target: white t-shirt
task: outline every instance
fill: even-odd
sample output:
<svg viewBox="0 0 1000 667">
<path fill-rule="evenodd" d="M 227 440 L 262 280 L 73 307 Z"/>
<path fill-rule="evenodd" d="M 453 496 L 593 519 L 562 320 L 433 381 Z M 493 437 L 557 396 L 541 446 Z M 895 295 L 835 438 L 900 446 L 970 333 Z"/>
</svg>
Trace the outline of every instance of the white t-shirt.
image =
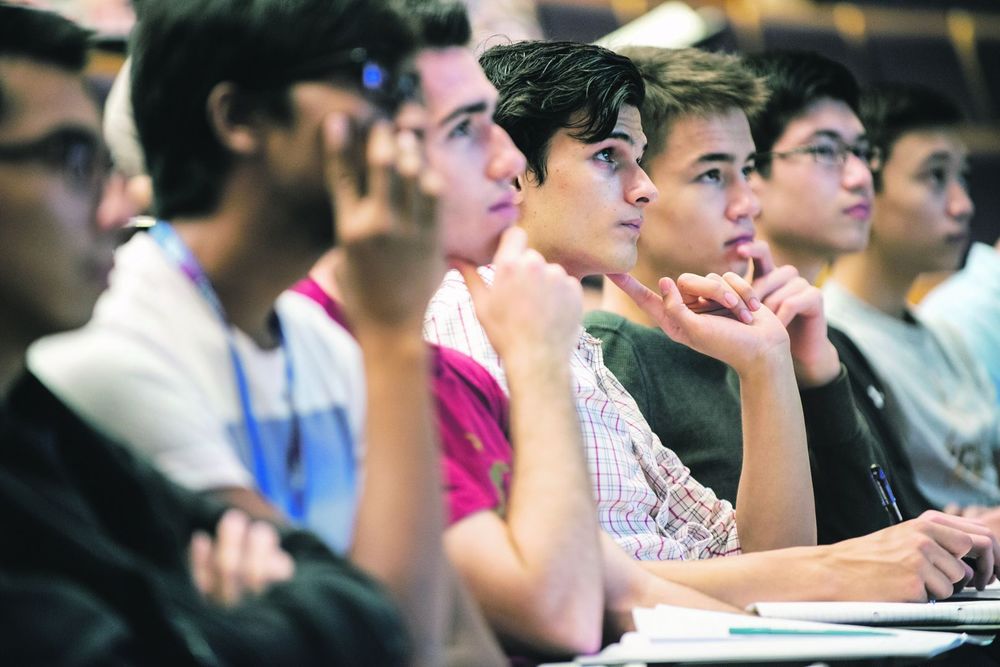
<svg viewBox="0 0 1000 667">
<path fill-rule="evenodd" d="M 929 500 L 940 507 L 952 502 L 964 505 L 978 504 L 991 506 L 1000 504 L 997 463 L 1000 446 L 1000 417 L 993 394 L 993 387 L 982 368 L 952 331 L 934 326 L 918 318 L 908 322 L 885 314 L 855 297 L 832 280 L 823 285 L 828 320 L 849 335 L 862 351 L 896 398 L 901 411 L 904 440 L 918 484 Z"/>
<path fill-rule="evenodd" d="M 319 534 L 334 550 L 343 551 L 349 546 L 359 487 L 359 439 L 362 432 L 365 390 L 360 351 L 352 336 L 331 321 L 319 305 L 300 294 L 284 293 L 275 305 L 285 343 L 278 349 L 262 350 L 239 330 L 230 329 L 248 384 L 253 414 L 261 436 L 265 465 L 256 472 L 225 328 L 202 295 L 147 234 L 139 234 L 118 250 L 110 287 L 99 300 L 92 321 L 81 330 L 43 339 L 29 349 L 28 366 L 51 390 L 103 433 L 149 457 L 164 473 L 182 485 L 198 491 L 231 487 L 269 487 L 269 498 L 278 508 L 287 509 L 292 488 L 287 457 L 292 440 L 293 408 L 298 424 L 303 462 L 305 511 L 301 524 Z M 288 399 L 285 354 L 290 354 L 293 373 L 292 402 Z"/>
<path fill-rule="evenodd" d="M 965 342 L 976 357 L 985 367 L 993 381 L 996 394 L 1000 399 L 1000 251 L 983 243 L 976 243 L 971 247 L 965 267 L 928 294 L 919 307 L 919 312 L 925 321 L 952 328 Z"/>
</svg>

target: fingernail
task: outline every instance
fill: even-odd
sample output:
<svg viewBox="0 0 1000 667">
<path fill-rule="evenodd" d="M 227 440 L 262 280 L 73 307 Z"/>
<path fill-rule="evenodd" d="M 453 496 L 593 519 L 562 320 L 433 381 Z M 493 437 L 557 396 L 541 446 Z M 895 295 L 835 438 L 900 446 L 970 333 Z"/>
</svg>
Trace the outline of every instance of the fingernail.
<svg viewBox="0 0 1000 667">
<path fill-rule="evenodd" d="M 741 309 L 739 312 L 739 317 L 744 323 L 749 324 L 753 322 L 753 317 L 749 310 L 745 309 Z"/>
<path fill-rule="evenodd" d="M 734 307 L 740 302 L 736 295 L 730 292 L 725 294 L 724 299 L 726 303 L 730 307 Z"/>
<path fill-rule="evenodd" d="M 761 303 L 758 298 L 752 296 L 748 304 L 751 311 L 756 311 L 761 307 Z"/>
</svg>

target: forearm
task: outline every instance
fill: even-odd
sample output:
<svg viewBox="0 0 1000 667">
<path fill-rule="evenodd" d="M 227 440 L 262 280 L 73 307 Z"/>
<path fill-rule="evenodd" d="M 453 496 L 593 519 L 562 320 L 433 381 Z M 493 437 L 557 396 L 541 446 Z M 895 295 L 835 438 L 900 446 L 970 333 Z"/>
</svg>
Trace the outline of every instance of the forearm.
<svg viewBox="0 0 1000 667">
<path fill-rule="evenodd" d="M 737 523 L 743 552 L 749 552 L 816 543 L 816 526 L 813 493 L 802 408 L 790 357 L 786 348 L 776 348 L 752 367 L 740 370 L 744 454 L 737 499 Z"/>
<path fill-rule="evenodd" d="M 692 561 L 638 561 L 646 570 L 665 580 L 683 585 L 741 609 L 754 602 L 762 600 L 784 601 L 837 599 L 836 582 L 830 569 L 824 565 L 825 547 L 795 547 L 761 553 L 745 554 L 738 556 Z"/>
<path fill-rule="evenodd" d="M 596 513 L 572 389 L 568 362 L 543 354 L 518 356 L 505 364 L 511 397 L 511 437 L 515 450 L 507 523 L 513 548 L 519 556 L 533 609 L 527 617 L 570 645 L 587 646 L 599 642 L 603 601 L 601 586 L 601 561 Z"/>
<path fill-rule="evenodd" d="M 894 472 L 884 456 L 876 454 L 881 448 L 854 400 L 847 372 L 843 369 L 835 380 L 824 386 L 801 391 L 807 434 L 816 508 L 818 541 L 830 543 L 870 533 L 890 525 L 887 514 L 880 505 L 870 475 L 870 465 L 880 463 L 893 480 Z"/>
<path fill-rule="evenodd" d="M 414 642 L 415 664 L 439 664 L 447 607 L 443 566 L 443 512 L 441 492 L 440 454 L 429 386 L 429 361 L 427 348 L 417 331 L 399 330 L 395 332 L 358 332 L 366 370 L 367 392 L 366 445 L 363 487 L 351 556 L 353 561 L 382 582 L 394 596 L 407 621 Z"/>
<path fill-rule="evenodd" d="M 653 607 L 658 604 L 666 604 L 719 611 L 736 612 L 737 608 L 685 585 L 676 583 L 657 576 L 639 562 L 629 557 L 614 541 L 610 536 L 601 532 L 601 546 L 604 568 L 605 606 L 606 624 L 619 635 L 631 629 L 631 612 L 636 607 Z"/>
</svg>

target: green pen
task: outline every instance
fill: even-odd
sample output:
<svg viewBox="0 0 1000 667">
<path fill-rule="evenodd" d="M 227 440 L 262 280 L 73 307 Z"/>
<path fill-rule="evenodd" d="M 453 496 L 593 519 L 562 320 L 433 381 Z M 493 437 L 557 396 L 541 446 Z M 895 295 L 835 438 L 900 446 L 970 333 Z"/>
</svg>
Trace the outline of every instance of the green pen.
<svg viewBox="0 0 1000 667">
<path fill-rule="evenodd" d="M 733 627 L 729 629 L 729 635 L 748 635 L 801 636 L 827 636 L 850 637 L 877 636 L 894 636 L 892 632 L 876 630 L 865 630 L 845 629 L 841 630 L 782 628 L 758 627 Z"/>
</svg>

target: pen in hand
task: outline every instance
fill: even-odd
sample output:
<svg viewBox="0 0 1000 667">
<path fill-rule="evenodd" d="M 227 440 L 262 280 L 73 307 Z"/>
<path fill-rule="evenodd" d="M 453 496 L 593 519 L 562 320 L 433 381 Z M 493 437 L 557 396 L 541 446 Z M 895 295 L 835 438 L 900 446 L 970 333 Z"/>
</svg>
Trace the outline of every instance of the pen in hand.
<svg viewBox="0 0 1000 667">
<path fill-rule="evenodd" d="M 875 486 L 883 507 L 889 516 L 890 525 L 894 525 L 902 522 L 902 516 L 888 480 L 883 470 L 879 464 L 873 463 L 870 468 L 872 480 Z"/>
</svg>

